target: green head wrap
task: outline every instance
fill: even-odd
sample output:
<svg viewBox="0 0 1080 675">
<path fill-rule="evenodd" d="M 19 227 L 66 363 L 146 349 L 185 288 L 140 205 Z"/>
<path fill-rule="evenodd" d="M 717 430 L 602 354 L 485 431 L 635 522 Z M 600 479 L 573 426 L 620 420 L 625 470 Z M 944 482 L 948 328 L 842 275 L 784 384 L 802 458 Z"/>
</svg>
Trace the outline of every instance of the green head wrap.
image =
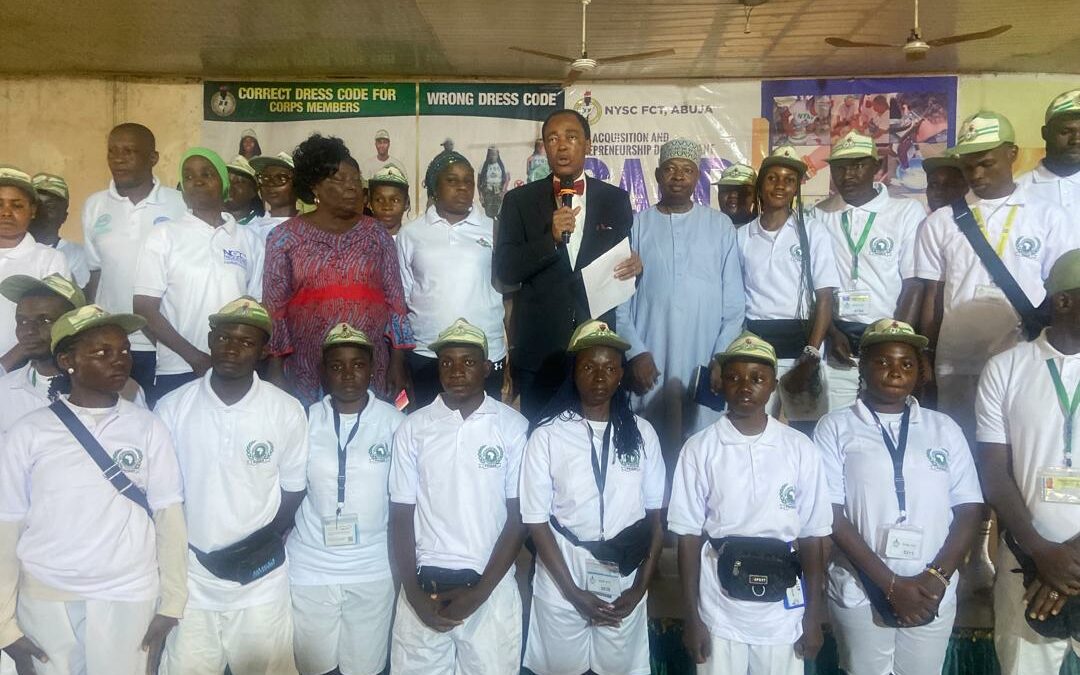
<svg viewBox="0 0 1080 675">
<path fill-rule="evenodd" d="M 221 178 L 222 186 L 222 197 L 227 200 L 229 195 L 229 189 L 230 183 L 228 174 L 228 170 L 225 163 L 217 153 L 207 148 L 201 147 L 192 147 L 185 152 L 182 157 L 180 163 L 181 189 L 182 185 L 183 168 L 186 161 L 193 156 L 198 156 L 204 158 L 212 164 Z"/>
</svg>

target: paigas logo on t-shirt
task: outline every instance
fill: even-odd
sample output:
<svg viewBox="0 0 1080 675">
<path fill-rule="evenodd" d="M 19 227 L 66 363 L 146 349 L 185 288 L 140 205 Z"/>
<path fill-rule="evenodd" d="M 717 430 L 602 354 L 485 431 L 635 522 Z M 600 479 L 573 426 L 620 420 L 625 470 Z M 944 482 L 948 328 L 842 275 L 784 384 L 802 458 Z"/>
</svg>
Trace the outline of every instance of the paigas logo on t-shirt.
<svg viewBox="0 0 1080 675">
<path fill-rule="evenodd" d="M 947 471 L 949 464 L 949 452 L 944 448 L 929 448 L 926 453 L 931 469 L 937 471 Z"/>
<path fill-rule="evenodd" d="M 375 463 L 380 463 L 389 461 L 390 457 L 390 452 L 386 444 L 382 443 L 378 443 L 370 447 L 368 451 L 369 461 Z"/>
<path fill-rule="evenodd" d="M 248 464 L 252 466 L 269 462 L 272 456 L 274 448 L 272 442 L 268 441 L 253 441 L 249 442 L 245 449 Z"/>
<path fill-rule="evenodd" d="M 486 469 L 493 468 L 498 468 L 502 465 L 504 454 L 503 449 L 497 446 L 484 445 L 479 448 L 478 453 L 479 466 Z"/>
<path fill-rule="evenodd" d="M 117 467 L 127 473 L 139 471 L 143 460 L 143 455 L 142 451 L 136 448 L 128 447 L 122 447 L 113 453 L 112 458 Z"/>
<path fill-rule="evenodd" d="M 781 508 L 787 510 L 795 508 L 795 487 L 788 483 L 784 483 L 781 487 L 779 494 L 779 499 Z"/>
<path fill-rule="evenodd" d="M 638 471 L 640 467 L 640 452 L 637 448 L 629 452 L 618 454 L 618 459 L 623 471 Z"/>
<path fill-rule="evenodd" d="M 225 264 L 230 264 L 245 267 L 247 266 L 247 260 L 246 256 L 242 251 L 238 250 L 223 249 L 224 259 Z"/>
</svg>

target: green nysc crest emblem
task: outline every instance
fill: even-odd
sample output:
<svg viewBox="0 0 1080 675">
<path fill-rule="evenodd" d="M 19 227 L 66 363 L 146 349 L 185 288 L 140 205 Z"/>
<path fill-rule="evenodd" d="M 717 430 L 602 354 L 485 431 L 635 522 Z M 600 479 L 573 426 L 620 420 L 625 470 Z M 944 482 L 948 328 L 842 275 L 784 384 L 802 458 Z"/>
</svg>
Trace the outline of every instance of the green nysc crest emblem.
<svg viewBox="0 0 1080 675">
<path fill-rule="evenodd" d="M 390 451 L 387 445 L 383 443 L 378 443 L 371 446 L 368 451 L 369 459 L 371 462 L 378 463 L 388 462 L 390 458 Z"/>
<path fill-rule="evenodd" d="M 640 452 L 638 449 L 634 449 L 633 451 L 616 455 L 623 471 L 637 471 L 640 467 Z"/>
<path fill-rule="evenodd" d="M 499 468 L 502 464 L 504 456 L 504 450 L 498 446 L 484 445 L 478 449 L 478 459 L 480 467 L 488 469 L 493 468 Z"/>
<path fill-rule="evenodd" d="M 1024 236 L 1017 238 L 1014 245 L 1017 254 L 1024 258 L 1033 259 L 1037 258 L 1041 249 L 1042 243 L 1040 239 L 1036 237 Z"/>
<path fill-rule="evenodd" d="M 781 507 L 786 510 L 795 508 L 795 487 L 790 484 L 786 483 L 781 486 L 779 493 L 779 499 Z"/>
<path fill-rule="evenodd" d="M 871 255 L 887 257 L 892 255 L 894 248 L 894 241 L 889 237 L 873 237 L 870 242 L 869 251 Z"/>
<path fill-rule="evenodd" d="M 927 456 L 931 469 L 935 471 L 947 471 L 949 467 L 949 451 L 943 448 L 931 448 L 927 450 Z"/>
<path fill-rule="evenodd" d="M 143 460 L 143 455 L 142 451 L 136 448 L 128 447 L 124 447 L 117 450 L 112 456 L 113 462 L 123 471 L 127 473 L 139 471 Z"/>
<path fill-rule="evenodd" d="M 269 462 L 273 453 L 273 444 L 269 441 L 251 441 L 246 447 L 245 451 L 249 465 L 255 465 Z"/>
</svg>

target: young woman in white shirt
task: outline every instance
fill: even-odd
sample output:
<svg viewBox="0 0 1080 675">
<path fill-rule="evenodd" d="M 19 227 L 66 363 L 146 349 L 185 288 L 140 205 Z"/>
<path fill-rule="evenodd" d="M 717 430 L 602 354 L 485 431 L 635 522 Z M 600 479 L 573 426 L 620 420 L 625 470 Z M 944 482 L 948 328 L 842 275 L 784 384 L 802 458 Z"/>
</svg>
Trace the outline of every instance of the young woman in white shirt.
<svg viewBox="0 0 1080 675">
<path fill-rule="evenodd" d="M 524 666 L 539 675 L 593 672 L 603 675 L 646 675 L 651 672 L 645 594 L 658 563 L 662 541 L 661 509 L 664 495 L 665 472 L 659 440 L 650 423 L 632 413 L 628 391 L 621 386 L 626 351 L 631 346 L 601 321 L 589 321 L 576 329 L 568 351 L 573 355 L 572 379 L 566 382 L 532 431 L 522 464 L 520 496 L 523 522 L 528 525 L 538 556 Z"/>
<path fill-rule="evenodd" d="M 861 342 L 860 374 L 861 392 L 855 405 L 827 414 L 816 427 L 815 442 L 820 449 L 834 514 L 832 559 L 829 566 L 828 605 L 840 652 L 840 665 L 846 672 L 861 675 L 918 675 L 941 672 L 956 612 L 956 571 L 971 545 L 981 513 L 982 496 L 970 449 L 959 426 L 944 414 L 921 408 L 911 395 L 921 378 L 921 351 L 928 341 L 901 321 L 882 319 L 869 326 Z"/>
</svg>

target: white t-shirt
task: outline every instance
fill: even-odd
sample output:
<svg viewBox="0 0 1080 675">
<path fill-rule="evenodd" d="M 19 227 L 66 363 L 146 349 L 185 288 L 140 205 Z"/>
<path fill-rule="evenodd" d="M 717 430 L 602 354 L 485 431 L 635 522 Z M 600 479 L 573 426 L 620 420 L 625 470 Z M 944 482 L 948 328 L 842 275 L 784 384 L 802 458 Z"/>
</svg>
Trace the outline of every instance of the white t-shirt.
<svg viewBox="0 0 1080 675">
<path fill-rule="evenodd" d="M 229 406 L 221 401 L 210 384 L 213 371 L 173 391 L 158 401 L 155 410 L 172 433 L 185 485 L 185 511 L 190 545 L 208 553 L 238 542 L 271 522 L 280 507 L 281 491 L 296 492 L 305 490 L 308 453 L 307 425 L 302 405 L 293 397 L 255 375 L 250 391 L 239 401 Z M 215 577 L 189 552 L 189 607 L 217 611 L 240 609 L 273 601 L 288 591 L 287 564 L 247 586 Z"/>
<path fill-rule="evenodd" d="M 1046 361 L 1053 358 L 1057 366 L 1066 390 L 1071 396 L 1080 380 L 1080 354 L 1064 355 L 1051 345 L 1044 333 L 1031 342 L 1022 342 L 989 360 L 980 378 L 976 400 L 977 442 L 1011 445 L 1012 476 L 1031 515 L 1034 528 L 1043 537 L 1054 542 L 1064 542 L 1080 532 L 1080 508 L 1074 505 L 1043 501 L 1038 473 L 1045 468 L 1064 466 L 1064 417 Z M 1080 435 L 1074 432 L 1073 449 L 1074 466 L 1080 466 Z"/>
<path fill-rule="evenodd" d="M 233 300 L 245 295 L 261 298 L 264 243 L 254 231 L 238 224 L 231 215 L 223 212 L 224 225 L 213 227 L 190 213 L 158 225 L 148 235 L 141 251 L 135 277 L 133 294 L 161 298 L 161 313 L 181 336 L 202 352 L 208 353 L 208 317 Z M 191 373 L 191 368 L 183 358 L 163 343 L 158 342 L 156 375 Z"/>
<path fill-rule="evenodd" d="M 602 534 L 599 510 L 600 498 L 590 455 L 595 454 L 597 461 L 601 460 L 606 422 L 589 422 L 576 415 L 573 420 L 557 419 L 536 429 L 529 438 L 522 464 L 520 482 L 521 514 L 524 523 L 547 523 L 552 515 L 581 541 L 594 541 L 613 538 L 624 529 L 645 517 L 646 511 L 660 509 L 663 505 L 666 474 L 659 440 L 652 426 L 643 418 L 634 416 L 644 445 L 626 458 L 617 456 L 612 439 L 604 492 L 604 530 Z M 578 585 L 584 588 L 586 574 L 573 545 L 558 532 L 554 532 L 555 539 Z M 537 596 L 560 601 L 563 594 L 541 561 L 533 584 Z"/>
<path fill-rule="evenodd" d="M 922 529 L 923 538 L 920 558 L 910 560 L 888 558 L 882 560 L 896 575 L 913 576 L 924 571 L 943 546 L 953 519 L 953 507 L 984 502 L 970 449 L 960 427 L 944 414 L 924 409 L 912 398 L 907 444 L 903 464 L 907 516 L 904 525 Z M 880 555 L 880 543 L 886 525 L 895 524 L 900 516 L 892 460 L 871 413 L 862 400 L 849 407 L 826 414 L 817 425 L 813 439 L 820 450 L 831 503 L 844 506 L 846 515 L 869 547 Z M 829 568 L 828 592 L 831 599 L 844 607 L 857 607 L 868 602 L 855 568 L 838 547 L 834 546 Z M 878 414 L 895 444 L 900 436 L 901 414 Z M 946 591 L 943 603 L 955 602 L 957 584 L 955 579 Z"/>
<path fill-rule="evenodd" d="M 336 516 L 338 491 L 338 436 L 335 431 L 331 397 L 327 396 L 309 407 L 309 456 L 307 468 L 307 494 L 298 511 L 295 528 L 288 538 L 287 547 L 291 584 L 296 585 L 323 585 L 360 583 L 390 578 L 387 536 L 389 503 L 388 486 L 393 435 L 406 416 L 391 405 L 378 399 L 369 391 L 368 403 L 360 414 L 355 436 L 346 446 L 346 480 L 345 501 L 341 514 L 358 518 L 356 545 L 327 548 L 324 544 L 323 518 Z M 359 417 L 355 414 L 340 416 L 340 442 L 345 444 Z"/>
<path fill-rule="evenodd" d="M 802 252 L 794 214 L 791 214 L 778 231 L 770 232 L 761 227 L 760 216 L 736 231 L 747 301 L 746 319 L 753 320 L 809 318 L 805 297 L 800 304 L 800 291 L 803 287 Z M 840 283 L 829 238 L 822 225 L 811 217 L 804 221 L 811 250 L 811 269 L 815 290 L 839 287 Z"/>
<path fill-rule="evenodd" d="M 447 408 L 440 395 L 433 403 L 408 416 L 395 435 L 390 481 L 390 501 L 400 504 L 416 505 L 414 519 L 417 565 L 471 570 L 482 574 L 506 521 L 506 500 L 518 498 L 518 482 L 528 423 L 517 411 L 487 396 L 477 410 L 463 421 L 460 412 Z"/>
<path fill-rule="evenodd" d="M 53 378 L 44 376 L 38 373 L 31 363 L 27 364 L 0 377 L 0 433 L 5 433 L 20 419 L 28 413 L 51 404 L 48 393 Z M 141 387 L 135 385 L 134 396 L 129 399 L 136 407 L 147 409 L 144 392 Z M 124 391 L 120 396 L 125 397 Z"/>
<path fill-rule="evenodd" d="M 244 226 L 253 230 L 261 241 L 265 242 L 269 235 L 276 227 L 291 217 L 278 217 L 266 215 L 261 217 L 255 217 Z"/>
<path fill-rule="evenodd" d="M 26 528 L 20 537 L 16 552 L 24 571 L 49 587 L 90 599 L 129 602 L 154 599 L 158 592 L 158 572 L 154 524 L 143 509 L 109 483 L 87 452 L 52 411 L 43 407 L 26 415 L 7 432 L 0 458 L 0 521 L 23 522 Z M 181 477 L 169 432 L 155 415 L 122 399 L 110 409 L 86 409 L 66 403 L 123 470 L 128 478 L 146 493 L 149 506 L 156 511 L 183 501 Z"/>
<path fill-rule="evenodd" d="M 1075 214 L 1080 207 L 1080 171 L 1066 177 L 1059 176 L 1048 170 L 1041 161 L 1034 169 L 1018 177 L 1016 181 L 1019 186 L 1026 188 L 1031 195 L 1059 205 L 1071 214 Z"/>
<path fill-rule="evenodd" d="M 769 417 L 764 433 L 756 437 L 746 437 L 734 427 L 725 414 L 719 421 L 693 436 L 684 444 L 675 471 L 668 513 L 669 530 L 676 534 L 712 538 L 731 536 L 766 537 L 792 542 L 800 538 L 830 536 L 832 511 L 818 451 L 809 438 Z M 736 600 L 723 591 L 718 578 L 716 550 L 706 541 L 701 550 L 699 614 L 713 636 L 753 645 L 792 644 L 801 636 L 803 608 L 786 609 L 783 602 L 765 603 Z"/>
<path fill-rule="evenodd" d="M 978 374 L 989 357 L 1013 346 L 1021 337 L 1018 315 L 1002 292 L 993 283 L 989 274 L 956 224 L 950 207 L 942 207 L 927 217 L 918 234 L 916 248 L 916 274 L 919 278 L 944 282 L 943 314 L 936 351 L 935 368 L 941 374 Z M 1080 246 L 1080 230 L 1061 207 L 1030 195 L 1027 189 L 1019 187 L 1005 199 L 975 201 L 971 205 L 985 220 L 991 246 L 996 249 L 1010 214 L 1015 206 L 1015 215 L 1001 259 L 1034 306 L 1039 306 L 1045 295 L 1043 284 L 1054 262 L 1064 253 Z"/>
<path fill-rule="evenodd" d="M 895 315 L 903 280 L 915 277 L 914 251 L 916 234 L 919 226 L 926 216 L 926 209 L 918 202 L 911 199 L 891 197 L 883 184 L 874 183 L 878 195 L 859 207 L 848 205 L 838 193 L 816 205 L 813 215 L 830 235 L 842 290 L 870 291 L 871 297 L 870 311 L 865 315 L 841 314 L 838 306 L 834 306 L 834 315 L 841 320 L 868 324 L 882 318 L 889 318 Z M 852 242 L 859 243 L 872 214 L 874 219 L 870 231 L 858 257 L 858 281 L 853 279 L 853 255 L 842 227 L 844 219 L 848 220 Z"/>
<path fill-rule="evenodd" d="M 27 233 L 18 244 L 10 248 L 0 248 L 0 281 L 17 274 L 27 275 L 40 279 L 53 273 L 58 273 L 70 279 L 70 273 L 67 261 L 63 254 L 55 249 L 38 243 Z M 15 324 L 16 304 L 0 295 L 0 356 L 16 345 Z"/>
<path fill-rule="evenodd" d="M 64 254 L 71 272 L 72 278 L 76 285 L 81 288 L 85 288 L 89 281 L 90 273 L 85 247 L 81 244 L 61 238 L 57 241 L 56 249 Z"/>
<path fill-rule="evenodd" d="M 87 261 L 90 270 L 102 272 L 94 301 L 110 313 L 128 313 L 132 311 L 132 302 L 138 254 L 146 237 L 155 225 L 178 218 L 188 211 L 180 191 L 163 186 L 155 177 L 153 188 L 146 198 L 136 204 L 118 193 L 114 182 L 110 182 L 109 189 L 92 194 L 85 203 L 82 213 L 82 223 Z M 142 331 L 129 336 L 134 351 L 154 351 L 154 346 Z"/>
<path fill-rule="evenodd" d="M 424 215 L 402 227 L 396 241 L 404 295 L 416 341 L 416 353 L 431 358 L 436 358 L 428 345 L 436 340 L 439 334 L 461 316 L 483 330 L 487 336 L 489 359 L 499 361 L 506 356 L 503 297 L 492 285 L 493 221 L 475 207 L 464 220 L 452 225 L 431 206 Z"/>
</svg>

